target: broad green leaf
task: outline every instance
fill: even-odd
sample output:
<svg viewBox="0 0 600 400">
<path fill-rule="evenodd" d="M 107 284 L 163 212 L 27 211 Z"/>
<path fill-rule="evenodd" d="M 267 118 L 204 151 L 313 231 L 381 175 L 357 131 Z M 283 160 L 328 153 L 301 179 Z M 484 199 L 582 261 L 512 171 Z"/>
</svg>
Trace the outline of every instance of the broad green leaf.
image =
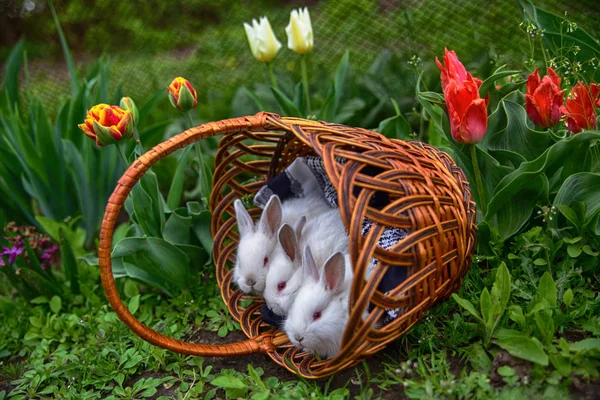
<svg viewBox="0 0 600 400">
<path fill-rule="evenodd" d="M 190 261 L 186 254 L 181 250 L 164 240 L 159 238 L 151 237 L 146 238 L 126 238 L 122 240 L 117 244 L 112 253 L 113 259 L 118 258 L 124 258 L 125 261 L 146 272 L 154 278 L 172 284 L 181 289 L 187 287 L 190 282 L 191 273 L 189 265 Z"/>
<path fill-rule="evenodd" d="M 380 122 L 380 123 L 376 131 L 389 138 L 398 139 L 403 139 L 405 140 L 409 138 L 412 132 L 412 129 L 410 125 L 402 115 L 396 115 L 396 116 L 388 118 Z"/>
<path fill-rule="evenodd" d="M 482 84 L 479 89 L 480 97 L 484 98 L 487 93 L 494 85 L 495 81 L 503 78 L 509 76 L 518 74 L 522 71 L 514 70 L 507 70 L 503 71 L 504 66 L 499 68 L 495 71 L 493 75 L 484 80 Z"/>
<path fill-rule="evenodd" d="M 60 244 L 60 249 L 62 264 L 62 268 L 65 273 L 65 277 L 70 284 L 70 289 L 73 294 L 80 294 L 79 279 L 79 275 L 77 261 L 70 243 L 66 236 L 65 232 L 62 228 L 59 230 Z"/>
<path fill-rule="evenodd" d="M 549 357 L 550 362 L 561 376 L 566 377 L 570 375 L 572 370 L 571 361 L 569 357 L 562 356 L 557 354 L 550 354 Z"/>
<path fill-rule="evenodd" d="M 348 74 L 349 58 L 349 51 L 347 50 L 342 57 L 336 69 L 334 81 L 334 96 L 333 113 L 336 114 L 340 104 L 342 98 L 344 93 L 346 78 Z"/>
<path fill-rule="evenodd" d="M 166 223 L 163 232 L 164 239 L 171 243 L 176 245 L 181 244 L 189 244 L 190 238 L 190 229 L 192 222 L 192 217 L 188 216 L 186 208 L 177 208 L 179 209 L 174 209 Z"/>
<path fill-rule="evenodd" d="M 575 258 L 579 257 L 581 255 L 582 251 L 582 245 L 578 243 L 576 244 L 569 244 L 567 247 L 567 252 L 570 257 Z"/>
<path fill-rule="evenodd" d="M 231 376 L 223 375 L 211 380 L 210 384 L 214 386 L 226 389 L 246 389 L 247 385 L 238 378 Z"/>
<path fill-rule="evenodd" d="M 501 306 L 500 314 L 503 315 L 508 303 L 510 297 L 511 287 L 511 283 L 510 274 L 504 262 L 502 262 L 499 267 L 496 273 L 495 280 L 492 289 L 492 298 L 494 302 L 499 302 Z"/>
<path fill-rule="evenodd" d="M 554 203 L 562 214 L 572 223 L 577 227 L 587 223 L 593 219 L 600 209 L 600 173 L 582 172 L 570 176 L 565 180 L 555 198 Z M 583 222 L 577 217 L 577 213 L 570 208 L 575 202 L 583 202 L 585 210 Z M 569 215 L 565 214 L 566 211 Z M 577 225 L 574 221 L 578 222 Z"/>
<path fill-rule="evenodd" d="M 509 173 L 498 183 L 494 195 L 488 205 L 487 221 L 492 221 L 494 215 L 514 199 L 526 199 L 528 207 L 527 212 L 521 212 L 516 221 L 524 224 L 531 214 L 529 208 L 533 211 L 533 202 L 540 196 L 547 196 L 548 181 L 544 174 L 550 176 L 559 169 L 566 158 L 579 156 L 578 150 L 583 151 L 593 139 L 600 139 L 600 132 L 594 131 L 587 131 L 556 143 L 547 149 L 544 153 L 534 160 L 522 163 L 517 169 Z M 512 223 L 513 227 L 519 223 Z"/>
<path fill-rule="evenodd" d="M 139 307 L 140 301 L 140 296 L 139 294 L 134 296 L 129 300 L 128 309 L 131 313 L 131 314 L 135 314 Z"/>
<path fill-rule="evenodd" d="M 557 291 L 556 286 L 549 272 L 547 270 L 542 276 L 539 282 L 539 287 L 538 289 L 540 298 L 544 299 L 553 307 L 557 307 Z"/>
<path fill-rule="evenodd" d="M 167 203 L 168 207 L 172 210 L 176 209 L 179 205 L 183 191 L 183 187 L 185 174 L 185 170 L 188 165 L 188 156 L 193 146 L 189 146 L 182 152 L 178 161 L 178 165 L 174 175 L 172 181 L 167 198 Z"/>
<path fill-rule="evenodd" d="M 534 313 L 534 318 L 537 326 L 541 334 L 541 338 L 547 345 L 551 342 L 553 337 L 555 328 L 554 326 L 554 322 L 552 318 L 552 311 L 549 309 L 545 309 Z"/>
<path fill-rule="evenodd" d="M 493 317 L 491 309 L 492 307 L 492 303 L 490 294 L 487 288 L 484 288 L 481 293 L 480 298 L 480 308 L 482 317 L 485 322 L 486 326 L 490 327 L 493 323 L 492 319 Z"/>
<path fill-rule="evenodd" d="M 24 49 L 25 39 L 21 38 L 13 47 L 6 61 L 4 71 L 2 86 L 3 91 L 5 91 L 11 108 L 16 105 L 17 109 L 19 105 L 19 76 L 22 62 L 24 55 Z"/>
<path fill-rule="evenodd" d="M 513 356 L 536 363 L 543 366 L 548 366 L 549 360 L 541 344 L 537 339 L 528 337 L 522 337 L 514 337 L 507 339 L 496 339 L 495 344 L 509 352 Z"/>
<path fill-rule="evenodd" d="M 50 309 L 56 314 L 58 314 L 62 308 L 62 299 L 58 296 L 54 296 L 50 299 L 49 306 L 50 304 Z"/>
<path fill-rule="evenodd" d="M 479 314 L 471 302 L 458 296 L 456 293 L 452 293 L 452 298 L 463 308 L 468 311 L 471 315 L 475 317 L 482 322 L 484 322 Z"/>
<path fill-rule="evenodd" d="M 526 111 L 522 105 L 506 100 L 500 102 L 497 111 L 499 113 L 505 112 L 505 125 L 499 126 L 495 126 L 485 138 L 485 142 L 489 150 L 505 150 L 513 152 L 522 156 L 527 160 L 532 160 L 539 156 L 544 152 L 550 143 L 550 137 L 548 133 L 535 131 L 529 128 L 526 123 L 527 119 Z"/>
<path fill-rule="evenodd" d="M 192 228 L 196 236 L 199 240 L 202 245 L 207 252 L 209 256 L 212 254 L 213 244 L 213 237 L 212 239 L 210 224 L 211 226 L 211 213 L 208 211 L 202 211 L 198 216 L 193 218 L 193 224 Z M 188 203 L 189 208 L 190 203 Z"/>
<path fill-rule="evenodd" d="M 156 237 L 161 237 L 161 229 L 159 220 L 157 220 L 154 211 L 155 206 L 151 197 L 144 189 L 139 181 L 134 187 L 131 192 L 132 203 L 135 214 L 135 219 L 142 228 L 147 236 Z"/>
<path fill-rule="evenodd" d="M 594 338 L 589 338 L 573 343 L 569 344 L 569 349 L 573 352 L 597 351 L 600 355 L 600 339 Z"/>
<path fill-rule="evenodd" d="M 568 308 L 572 303 L 574 297 L 573 292 L 570 288 L 566 290 L 563 295 L 563 301 L 564 303 Z"/>
</svg>

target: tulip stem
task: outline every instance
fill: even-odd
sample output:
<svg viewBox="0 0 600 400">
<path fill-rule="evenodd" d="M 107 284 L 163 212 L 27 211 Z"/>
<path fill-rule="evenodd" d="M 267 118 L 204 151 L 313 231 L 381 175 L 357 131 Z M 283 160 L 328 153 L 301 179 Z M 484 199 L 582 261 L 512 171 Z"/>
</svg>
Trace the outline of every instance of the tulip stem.
<svg viewBox="0 0 600 400">
<path fill-rule="evenodd" d="M 197 154 L 199 166 L 198 170 L 199 176 L 205 188 L 208 183 L 208 179 L 205 172 L 203 156 L 203 150 L 201 146 L 201 142 L 197 141 L 194 145 L 195 150 Z M 191 109 L 186 115 L 190 124 L 189 129 L 195 126 L 192 115 L 191 116 Z M 201 196 L 203 196 L 202 200 L 204 204 L 208 206 L 208 202 L 206 197 L 203 197 L 209 195 L 209 193 L 206 193 L 206 190 L 202 190 Z"/>
<path fill-rule="evenodd" d="M 311 109 L 309 92 L 308 77 L 307 71 L 306 54 L 301 55 L 301 69 L 302 81 L 304 89 L 304 93 L 306 100 L 306 115 L 310 114 L 310 109 Z"/>
<path fill-rule="evenodd" d="M 126 170 L 130 165 L 124 152 L 123 147 L 122 148 L 118 142 L 115 146 L 116 146 L 117 150 L 118 153 L 124 168 Z"/>
<path fill-rule="evenodd" d="M 478 161 L 476 145 L 474 144 L 469 145 L 472 161 L 475 178 L 479 197 L 481 211 L 484 218 L 487 213 L 487 201 L 484 195 L 484 191 L 483 184 L 481 178 L 481 174 Z"/>
<path fill-rule="evenodd" d="M 276 81 L 271 62 L 267 62 L 269 63 L 266 63 L 271 85 L 273 88 L 278 89 L 277 83 Z"/>
</svg>

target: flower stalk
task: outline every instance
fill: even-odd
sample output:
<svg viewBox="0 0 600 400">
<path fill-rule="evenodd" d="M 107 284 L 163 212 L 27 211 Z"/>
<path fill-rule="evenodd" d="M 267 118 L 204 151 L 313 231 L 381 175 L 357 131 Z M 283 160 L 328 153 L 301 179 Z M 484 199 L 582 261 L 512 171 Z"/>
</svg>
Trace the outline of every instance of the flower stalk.
<svg viewBox="0 0 600 400">
<path fill-rule="evenodd" d="M 306 111 L 307 115 L 310 114 L 310 110 L 311 108 L 309 92 L 308 79 L 307 67 L 306 58 L 306 54 L 301 55 L 301 68 L 302 82 L 304 90 L 304 94 L 306 99 Z"/>
<path fill-rule="evenodd" d="M 476 183 L 480 205 L 480 209 L 484 218 L 487 213 L 487 200 L 485 197 L 483 183 L 481 178 L 481 174 L 478 161 L 476 145 L 471 143 L 470 147 L 470 151 Z"/>
</svg>

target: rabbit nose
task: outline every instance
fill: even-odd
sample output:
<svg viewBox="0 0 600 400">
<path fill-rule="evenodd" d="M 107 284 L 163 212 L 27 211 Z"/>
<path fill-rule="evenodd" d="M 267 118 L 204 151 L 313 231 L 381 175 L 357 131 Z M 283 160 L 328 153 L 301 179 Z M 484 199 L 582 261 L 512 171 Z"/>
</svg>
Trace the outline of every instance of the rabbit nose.
<svg viewBox="0 0 600 400">
<path fill-rule="evenodd" d="M 256 284 L 256 280 L 252 278 L 247 278 L 246 280 L 246 284 L 251 287 L 252 287 Z"/>
<path fill-rule="evenodd" d="M 304 337 L 300 335 L 295 335 L 295 340 L 300 343 L 303 341 Z"/>
</svg>

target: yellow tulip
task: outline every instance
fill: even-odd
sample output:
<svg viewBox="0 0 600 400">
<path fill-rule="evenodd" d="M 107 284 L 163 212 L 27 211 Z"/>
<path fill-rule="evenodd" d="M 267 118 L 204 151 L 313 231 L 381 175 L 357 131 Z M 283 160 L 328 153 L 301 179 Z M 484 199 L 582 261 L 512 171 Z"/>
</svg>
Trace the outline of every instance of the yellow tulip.
<svg viewBox="0 0 600 400">
<path fill-rule="evenodd" d="M 260 62 L 268 63 L 272 61 L 281 47 L 281 43 L 277 39 L 267 18 L 262 16 L 259 23 L 256 19 L 252 19 L 252 26 L 246 23 L 243 24 L 245 29 L 252 54 Z"/>
<path fill-rule="evenodd" d="M 288 39 L 288 48 L 301 55 L 306 53 L 313 48 L 313 34 L 310 16 L 307 8 L 295 10 L 291 12 L 289 25 L 285 28 Z"/>
</svg>

